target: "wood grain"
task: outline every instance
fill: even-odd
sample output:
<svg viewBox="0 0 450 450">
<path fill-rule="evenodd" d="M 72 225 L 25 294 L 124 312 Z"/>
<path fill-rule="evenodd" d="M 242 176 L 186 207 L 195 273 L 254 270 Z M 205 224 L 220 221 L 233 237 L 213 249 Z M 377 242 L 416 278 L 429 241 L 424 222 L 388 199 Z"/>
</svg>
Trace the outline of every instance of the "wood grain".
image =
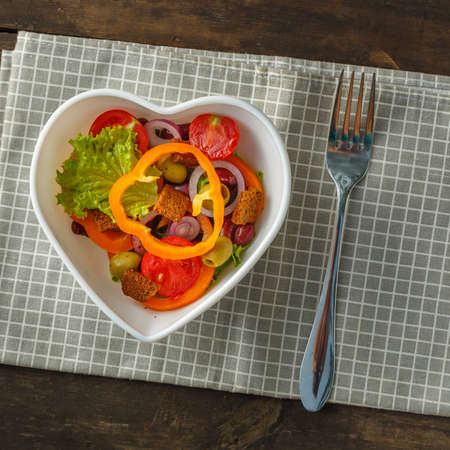
<svg viewBox="0 0 450 450">
<path fill-rule="evenodd" d="M 78 449 L 82 448 L 111 449 L 153 448 L 158 449 L 263 448 L 286 449 L 450 449 L 450 420 L 443 418 L 329 404 L 319 413 L 307 413 L 299 402 L 156 384 L 50 372 L 0 365 L 0 415 L 1 448 Z M 447 0 L 374 0 L 366 2 L 343 0 L 314 1 L 212 0 L 207 2 L 122 0 L 106 1 L 54 0 L 2 0 L 0 11 L 0 49 L 12 49 L 19 30 L 218 50 L 292 56 L 311 59 L 396 68 L 450 75 L 450 19 Z"/>
<path fill-rule="evenodd" d="M 370 53 L 384 50 L 403 70 L 450 74 L 450 59 L 447 54 L 450 44 L 450 25 L 447 0 L 395 0 L 374 0 L 367 2 L 335 0 L 323 1 L 310 0 L 298 1 L 280 0 L 273 2 L 258 0 L 211 0 L 204 2 L 157 0 L 153 1 L 135 0 L 119 0 L 108 2 L 97 0 L 82 1 L 3 0 L 0 10 L 0 29 L 13 31 L 18 29 L 63 34 L 217 50 L 251 52 L 366 65 L 372 63 Z"/>
<path fill-rule="evenodd" d="M 278 449 L 305 448 L 314 450 L 333 449 L 359 450 L 364 449 L 450 449 L 450 424 L 447 418 L 416 415 L 330 404 L 320 413 L 307 413 L 299 402 L 142 382 L 82 376 L 6 366 L 0 366 L 0 384 L 5 387 L 0 392 L 0 400 L 2 448 L 44 448 L 48 449 L 111 448 L 199 449 L 222 448 L 271 448 Z"/>
<path fill-rule="evenodd" d="M 1 32 L 0 30 L 0 51 L 3 50 L 13 50 L 14 46 L 15 46 L 16 38 L 17 36 L 15 32 Z"/>
</svg>

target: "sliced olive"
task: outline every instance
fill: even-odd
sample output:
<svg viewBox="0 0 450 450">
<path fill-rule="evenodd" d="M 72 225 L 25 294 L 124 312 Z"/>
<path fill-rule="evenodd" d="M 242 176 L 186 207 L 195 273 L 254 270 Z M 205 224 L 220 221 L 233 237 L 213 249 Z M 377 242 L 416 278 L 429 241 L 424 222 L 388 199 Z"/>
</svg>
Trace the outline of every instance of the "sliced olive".
<svg viewBox="0 0 450 450">
<path fill-rule="evenodd" d="M 232 254 L 233 250 L 233 246 L 231 241 L 228 237 L 220 236 L 217 240 L 215 245 L 213 249 L 209 252 L 202 256 L 202 262 L 206 265 L 210 267 L 218 267 L 225 263 L 229 259 Z"/>
</svg>

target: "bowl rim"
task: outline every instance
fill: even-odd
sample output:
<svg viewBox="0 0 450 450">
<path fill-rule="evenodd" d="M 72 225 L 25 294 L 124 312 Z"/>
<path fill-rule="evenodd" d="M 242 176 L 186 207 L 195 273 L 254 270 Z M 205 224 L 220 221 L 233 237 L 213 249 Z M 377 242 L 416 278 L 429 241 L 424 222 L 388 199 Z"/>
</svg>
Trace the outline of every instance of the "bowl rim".
<svg viewBox="0 0 450 450">
<path fill-rule="evenodd" d="M 167 107 L 157 105 L 129 92 L 112 89 L 94 89 L 78 94 L 64 102 L 53 112 L 41 131 L 35 146 L 30 169 L 30 192 L 33 208 L 40 224 L 50 242 L 83 289 L 94 302 L 111 320 L 134 337 L 144 342 L 156 342 L 182 327 L 221 300 L 231 289 L 235 287 L 261 257 L 276 237 L 285 219 L 289 204 L 291 192 L 291 172 L 289 158 L 283 142 L 277 130 L 270 120 L 259 110 L 245 101 L 234 97 L 223 95 L 205 96 Z M 272 225 L 260 244 L 250 256 L 246 258 L 233 277 L 226 282 L 218 285 L 218 289 L 214 297 L 188 312 L 165 328 L 151 335 L 142 334 L 120 317 L 93 290 L 78 271 L 57 240 L 46 221 L 40 206 L 37 194 L 37 170 L 39 158 L 43 147 L 42 145 L 53 125 L 62 113 L 80 101 L 94 97 L 117 97 L 134 103 L 148 110 L 165 115 L 174 114 L 188 110 L 193 107 L 217 103 L 239 107 L 253 115 L 264 124 L 273 139 L 281 160 L 282 174 L 282 196 L 279 203 L 280 207 L 275 221 Z"/>
</svg>

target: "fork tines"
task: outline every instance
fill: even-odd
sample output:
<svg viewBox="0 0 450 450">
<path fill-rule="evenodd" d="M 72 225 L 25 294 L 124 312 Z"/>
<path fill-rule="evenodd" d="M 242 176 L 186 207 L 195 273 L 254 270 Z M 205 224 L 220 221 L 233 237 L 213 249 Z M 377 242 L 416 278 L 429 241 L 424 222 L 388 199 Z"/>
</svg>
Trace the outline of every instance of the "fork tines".
<svg viewBox="0 0 450 450">
<path fill-rule="evenodd" d="M 362 111 L 365 75 L 363 73 L 361 77 L 354 127 L 352 138 L 352 145 L 350 145 L 350 134 L 349 129 L 355 71 L 352 73 L 344 117 L 344 122 L 342 132 L 340 136 L 338 134 L 339 116 L 342 93 L 342 86 L 344 71 L 343 69 L 340 76 L 331 122 L 329 137 L 329 142 L 341 151 L 359 151 L 361 147 L 360 143 L 361 141 L 360 130 Z M 375 89 L 375 72 L 372 77 L 372 83 L 366 121 L 366 126 L 364 136 L 364 148 L 369 149 L 372 142 L 373 121 L 374 115 Z"/>
</svg>

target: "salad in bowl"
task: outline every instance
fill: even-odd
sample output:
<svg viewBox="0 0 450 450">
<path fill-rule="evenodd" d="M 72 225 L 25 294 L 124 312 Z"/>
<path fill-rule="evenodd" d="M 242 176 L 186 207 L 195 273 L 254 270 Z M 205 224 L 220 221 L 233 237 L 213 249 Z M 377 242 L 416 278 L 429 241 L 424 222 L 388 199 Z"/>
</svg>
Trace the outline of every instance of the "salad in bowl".
<svg viewBox="0 0 450 450">
<path fill-rule="evenodd" d="M 198 114 L 189 123 L 179 123 L 156 116 L 137 117 L 124 109 L 113 109 L 102 112 L 92 123 L 88 132 L 70 140 L 72 151 L 55 175 L 59 190 L 56 196 L 57 202 L 71 218 L 71 230 L 82 239 L 88 239 L 105 251 L 105 265 L 109 266 L 111 282 L 120 283 L 122 292 L 147 309 L 158 311 L 174 310 L 188 305 L 200 299 L 220 278 L 222 272 L 229 266 L 239 266 L 245 257 L 245 251 L 255 239 L 256 233 L 255 225 L 263 211 L 265 195 L 261 172 L 258 167 L 251 167 L 236 151 L 240 138 L 240 130 L 234 118 L 209 112 Z"/>
<path fill-rule="evenodd" d="M 146 342 L 157 341 L 185 325 L 217 303 L 247 275 L 275 239 L 286 215 L 290 196 L 291 180 L 289 159 L 282 139 L 271 121 L 260 111 L 245 101 L 224 95 L 201 97 L 171 106 L 160 106 L 127 92 L 110 89 L 98 89 L 80 93 L 61 104 L 49 118 L 39 135 L 33 155 L 30 173 L 30 194 L 36 216 L 49 241 L 78 283 L 66 287 L 68 279 L 62 279 L 61 295 L 70 295 L 74 302 L 83 302 L 86 293 L 109 319 L 136 338 Z M 231 153 L 215 158 L 202 151 L 202 142 L 197 142 L 191 129 L 208 142 L 211 136 L 216 144 L 222 135 L 232 144 L 221 148 Z M 205 256 L 226 236 L 232 243 L 231 259 L 220 265 L 221 261 L 230 251 L 229 241 L 205 264 Z M 239 207 L 239 194 L 245 191 L 243 202 L 248 194 L 253 206 L 244 208 L 244 201 Z M 255 277 L 267 266 L 269 260 L 260 260 Z M 242 299 L 248 286 L 245 282 L 235 295 Z M 253 276 L 252 289 L 264 289 Z M 219 118 L 210 121 L 197 118 L 206 114 Z M 238 169 L 244 181 L 244 189 L 238 176 L 232 166 Z M 225 117 L 231 118 L 237 128 L 228 126 Z M 231 220 L 240 213 L 242 224 Z M 215 125 L 214 134 L 203 131 Z M 233 150 L 232 132 L 238 141 Z M 123 293 L 125 271 L 125 290 L 137 299 Z M 196 193 L 194 177 L 198 177 Z M 199 151 L 184 151 L 193 147 Z M 181 276 L 176 266 L 182 266 Z M 256 219 L 247 220 L 244 214 Z M 227 168 L 217 165 L 232 164 Z M 149 291 L 141 288 L 146 283 Z"/>
</svg>

